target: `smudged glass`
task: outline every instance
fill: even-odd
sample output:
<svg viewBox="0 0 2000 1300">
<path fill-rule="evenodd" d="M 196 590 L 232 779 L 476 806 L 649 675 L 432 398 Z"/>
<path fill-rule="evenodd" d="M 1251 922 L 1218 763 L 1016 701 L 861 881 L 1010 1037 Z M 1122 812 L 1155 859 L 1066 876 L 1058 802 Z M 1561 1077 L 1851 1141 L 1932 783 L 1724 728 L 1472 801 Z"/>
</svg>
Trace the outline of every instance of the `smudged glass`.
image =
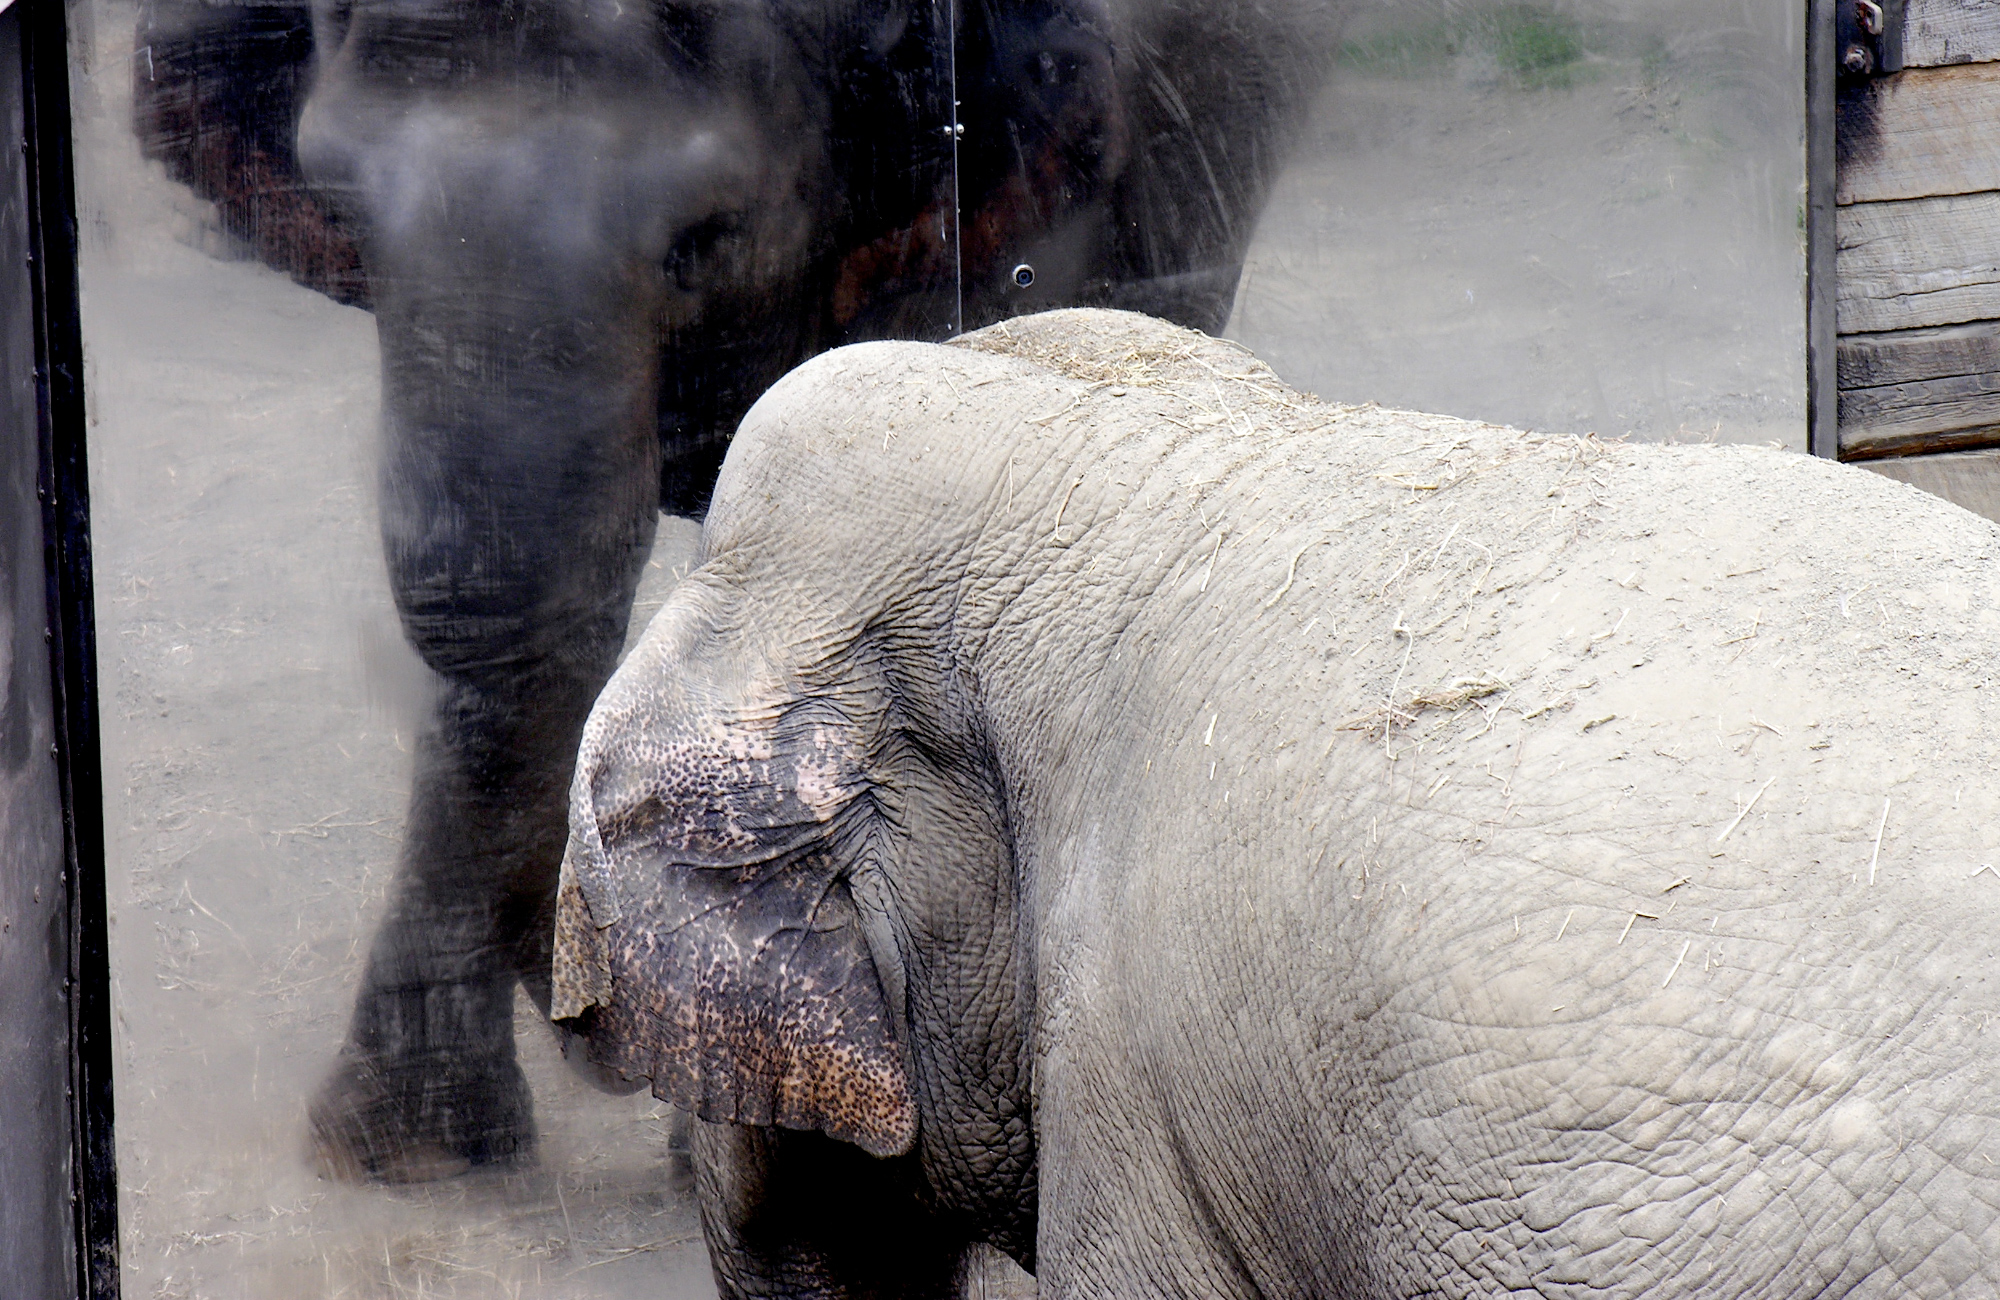
<svg viewBox="0 0 2000 1300">
<path fill-rule="evenodd" d="M 1796 0 L 1426 0 L 1236 5 L 1194 0 L 829 0 L 825 3 L 375 0 L 323 4 L 86 0 L 71 18 L 115 974 L 125 1287 L 133 1296 L 700 1296 L 712 1291 L 689 1191 L 684 1121 L 645 1094 L 608 1096 L 567 1066 L 537 1004 L 538 926 L 575 725 L 600 678 L 692 559 L 697 515 L 736 418 L 775 377 L 812 352 L 869 337 L 928 338 L 1070 303 L 1142 309 L 1234 337 L 1322 398 L 1426 409 L 1561 432 L 1804 444 L 1802 20 Z"/>
</svg>

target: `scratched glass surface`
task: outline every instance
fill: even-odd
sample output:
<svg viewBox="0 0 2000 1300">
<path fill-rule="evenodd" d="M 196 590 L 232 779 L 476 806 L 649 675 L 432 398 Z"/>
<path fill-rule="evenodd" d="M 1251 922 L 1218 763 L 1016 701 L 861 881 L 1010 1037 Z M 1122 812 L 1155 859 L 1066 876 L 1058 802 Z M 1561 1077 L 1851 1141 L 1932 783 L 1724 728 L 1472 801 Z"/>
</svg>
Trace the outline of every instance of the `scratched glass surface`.
<svg viewBox="0 0 2000 1300">
<path fill-rule="evenodd" d="M 1154 0 L 826 0 L 825 4 L 418 0 L 340 3 L 89 0 L 72 11 L 117 1017 L 121 1213 L 127 1293 L 147 1297 L 712 1295 L 689 1188 L 684 1120 L 645 1094 L 609 1096 L 567 1067 L 540 1010 L 531 916 L 547 834 L 495 838 L 493 806 L 559 806 L 565 738 L 614 653 L 625 600 L 633 636 L 692 557 L 696 515 L 736 415 L 778 374 L 815 350 L 869 337 L 935 337 L 1071 302 L 1147 310 L 1244 340 L 1293 382 L 1332 400 L 1394 404 L 1568 432 L 1803 443 L 1800 48 L 1795 0 L 1193 4 Z M 492 741 L 521 759 L 495 787 L 451 794 L 468 752 Z M 416 1039 L 396 990 L 452 988 Z M 452 887 L 415 904 L 395 882 L 415 865 Z M 576 517 L 608 521 L 585 546 L 552 529 Z M 597 477 L 546 472 L 581 446 Z M 403 1081 L 367 1106 L 366 1077 Z"/>
<path fill-rule="evenodd" d="M 72 9 L 117 1038 L 117 1123 L 125 1295 L 154 1300 L 415 1296 L 694 1297 L 713 1295 L 672 1111 L 647 1095 L 605 1096 L 569 1071 L 528 995 L 509 992 L 505 1005 L 540 1132 L 535 1162 L 410 1170 L 400 1185 L 318 1176 L 307 1108 L 337 1062 L 410 824 L 412 768 L 440 686 L 402 634 L 377 526 L 383 363 L 360 260 L 286 179 L 296 105 L 284 92 L 305 10 L 281 5 L 156 7 L 100 2 Z M 640 621 L 690 553 L 692 525 L 667 519 L 643 577 Z M 230 85 L 228 59 L 266 76 Z"/>
</svg>

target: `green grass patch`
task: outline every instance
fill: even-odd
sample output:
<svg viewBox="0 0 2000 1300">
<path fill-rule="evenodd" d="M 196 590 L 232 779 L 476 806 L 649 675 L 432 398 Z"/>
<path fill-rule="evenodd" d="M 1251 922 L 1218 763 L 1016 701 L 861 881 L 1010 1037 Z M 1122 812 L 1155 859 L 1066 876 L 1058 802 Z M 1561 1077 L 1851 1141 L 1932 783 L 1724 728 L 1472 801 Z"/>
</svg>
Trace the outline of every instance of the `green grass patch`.
<svg viewBox="0 0 2000 1300">
<path fill-rule="evenodd" d="M 1428 75 L 1441 70 L 1460 54 L 1459 46 L 1447 24 L 1439 23 L 1417 28 L 1400 29 L 1345 43 L 1341 51 L 1341 61 L 1350 67 L 1379 75 L 1410 76 Z"/>
<path fill-rule="evenodd" d="M 1358 71 L 1391 76 L 1434 76 L 1461 58 L 1488 58 L 1506 82 L 1522 89 L 1562 88 L 1587 80 L 1591 44 L 1583 24 L 1565 14 L 1535 3 L 1508 3 L 1473 9 L 1455 16 L 1381 30 L 1345 43 L 1341 62 Z"/>
<path fill-rule="evenodd" d="M 1582 28 L 1574 19 L 1532 4 L 1506 5 L 1477 15 L 1478 35 L 1506 73 L 1527 88 L 1573 85 L 1577 68 L 1587 55 Z"/>
</svg>

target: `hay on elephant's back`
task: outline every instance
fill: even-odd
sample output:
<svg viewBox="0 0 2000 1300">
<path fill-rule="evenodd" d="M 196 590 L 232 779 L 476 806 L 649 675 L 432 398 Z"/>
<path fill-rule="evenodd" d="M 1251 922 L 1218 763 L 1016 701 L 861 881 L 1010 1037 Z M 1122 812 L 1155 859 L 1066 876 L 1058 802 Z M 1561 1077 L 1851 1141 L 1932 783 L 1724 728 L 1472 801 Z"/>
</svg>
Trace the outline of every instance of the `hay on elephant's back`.
<svg viewBox="0 0 2000 1300">
<path fill-rule="evenodd" d="M 1201 593 L 1221 565 L 1218 592 L 1256 572 L 1257 602 L 1275 605 L 1294 585 L 1351 601 L 1351 613 L 1338 620 L 1347 662 L 1365 677 L 1381 676 L 1381 707 L 1356 725 L 1380 731 L 1408 726 L 1421 712 L 1456 712 L 1476 700 L 1507 691 L 1520 665 L 1481 664 L 1442 679 L 1405 677 L 1408 630 L 1428 635 L 1492 592 L 1495 567 L 1513 571 L 1501 591 L 1543 571 L 1576 538 L 1588 500 L 1566 500 L 1555 516 L 1536 508 L 1603 459 L 1613 447 L 1594 438 L 1541 435 L 1453 417 L 1325 401 L 1289 387 L 1271 368 L 1235 343 L 1129 313 L 1066 310 L 1005 322 L 955 340 L 956 346 L 1009 358 L 1086 387 L 1050 395 L 1048 409 L 1027 422 L 1055 428 L 1058 421 L 1102 434 L 1131 422 L 1165 422 L 1184 432 L 1158 451 L 1165 480 L 1140 491 L 1164 528 L 1198 525 L 1181 547 L 1202 572 Z M 1353 556 L 1324 573 L 1314 544 L 1379 531 L 1378 545 L 1405 560 L 1395 574 L 1348 568 Z M 1450 550 L 1453 530 L 1432 512 L 1438 504 L 1492 516 L 1483 544 Z M 1276 476 L 1319 472 L 1325 477 L 1291 495 L 1286 508 L 1257 510 L 1258 499 Z M 1117 414 L 1091 401 L 1094 394 L 1120 395 L 1127 388 L 1148 390 L 1155 401 Z"/>
<path fill-rule="evenodd" d="M 1405 740 L 1433 754 L 1455 750 L 1505 716 L 1570 732 L 1569 747 L 1620 753 L 1646 729 L 1680 717 L 1689 699 L 1768 653 L 1771 697 L 1758 705 L 1758 732 L 1781 711 L 1816 730 L 1857 725 L 1859 700 L 1873 700 L 1872 734 L 1922 732 L 1899 710 L 1883 708 L 1917 678 L 1964 662 L 1981 649 L 1979 628 L 1927 625 L 1919 638 L 1897 629 L 1898 672 L 1881 675 L 1862 659 L 1888 640 L 1889 613 L 1871 602 L 1927 601 L 1922 589 L 1943 582 L 2000 603 L 1994 527 L 1896 483 L 1764 448 L 1640 445 L 1532 431 L 1375 405 L 1328 403 L 1294 390 L 1237 345 L 1131 314 L 1073 310 L 1014 320 L 958 339 L 957 346 L 1025 362 L 1057 382 L 1025 422 L 1108 448 L 1138 426 L 1175 425 L 1151 474 L 1120 491 L 1146 511 L 1179 561 L 1167 583 L 1192 573 L 1192 596 L 1240 604 L 1249 619 L 1292 618 L 1289 636 L 1327 656 L 1360 697 L 1346 724 L 1401 754 Z M 1885 636 L 1865 638 L 1849 599 L 1864 590 Z M 1602 619 L 1588 612 L 1599 591 L 1617 607 Z M 1126 387 L 1145 402 L 1103 406 Z"/>
<path fill-rule="evenodd" d="M 1652 725 L 1671 712 L 1677 684 L 1730 674 L 1750 647 L 1771 647 L 1789 692 L 1830 727 L 1848 703 L 1900 684 L 1867 671 L 1844 596 L 1917 600 L 1928 583 L 1985 587 L 1997 540 L 1992 526 L 1900 485 L 1762 448 L 1661 447 L 1521 430 L 1434 414 L 1324 402 L 1294 390 L 1238 346 L 1160 323 L 1075 310 L 989 328 L 959 341 L 962 346 L 1013 357 L 1094 387 L 1148 388 L 1171 406 L 1148 410 L 1187 429 L 1214 457 L 1163 505 L 1167 515 L 1199 515 L 1198 561 L 1216 575 L 1210 590 L 1245 582 L 1262 616 L 1273 592 L 1312 593 L 1343 608 L 1333 650 L 1375 700 L 1348 724 L 1379 739 L 1415 727 L 1427 748 L 1450 747 L 1488 728 L 1503 710 L 1524 722 L 1572 727 L 1576 742 L 1623 729 L 1638 704 Z M 1977 631 L 1946 625 L 1897 636 L 1902 679 L 1944 669 L 1976 650 Z M 1276 474 L 1317 471 L 1323 477 L 1275 512 L 1256 503 Z M 1616 614 L 1572 629 L 1581 583 L 1616 596 Z M 1652 697 L 1638 701 L 1617 682 L 1652 678 Z M 1875 718 L 1872 730 L 1910 731 L 1906 718 Z M 1321 553 L 1311 543 L 1338 538 L 1343 544 Z M 1866 518 L 1869 526 L 1851 532 L 1836 525 Z M 1063 412 L 1083 420 L 1088 399 Z"/>
<path fill-rule="evenodd" d="M 951 339 L 951 345 L 1022 360 L 1062 375 L 1098 386 L 1151 387 L 1226 381 L 1246 386 L 1260 399 L 1290 408 L 1319 399 L 1289 387 L 1268 365 L 1238 344 L 1156 321 L 1157 331 L 1108 330 L 1103 327 L 1105 313 L 1070 308 L 1034 316 L 1031 329 L 1007 321 Z"/>
</svg>

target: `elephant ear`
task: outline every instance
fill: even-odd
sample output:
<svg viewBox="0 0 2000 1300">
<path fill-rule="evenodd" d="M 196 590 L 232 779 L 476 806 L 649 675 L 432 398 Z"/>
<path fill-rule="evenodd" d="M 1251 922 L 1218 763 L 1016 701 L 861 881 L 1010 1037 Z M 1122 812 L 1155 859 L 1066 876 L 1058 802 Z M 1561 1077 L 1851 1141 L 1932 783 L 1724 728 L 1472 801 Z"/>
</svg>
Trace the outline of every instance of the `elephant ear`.
<svg viewBox="0 0 2000 1300">
<path fill-rule="evenodd" d="M 140 9 L 133 62 L 135 127 L 143 155 L 162 162 L 169 176 L 215 204 L 218 223 L 228 234 L 247 243 L 261 261 L 308 287 L 349 305 L 369 306 L 369 291 L 354 235 L 312 194 L 301 176 L 295 151 L 296 124 L 311 78 L 314 54 L 312 14 L 308 0 L 249 0 L 221 5 L 210 0 L 145 0 Z"/>
<path fill-rule="evenodd" d="M 587 1037 L 592 1058 L 629 1076 L 649 1078 L 654 1094 L 711 1121 L 819 1130 L 879 1156 L 906 1153 L 916 1141 L 917 1113 L 887 1003 L 832 841 L 843 780 L 829 763 L 823 728 L 802 755 L 792 744 L 762 745 L 697 726 L 656 697 L 634 711 L 601 702 L 585 738 L 572 793 L 571 832 L 561 871 L 555 941 L 552 1015 Z"/>
</svg>

